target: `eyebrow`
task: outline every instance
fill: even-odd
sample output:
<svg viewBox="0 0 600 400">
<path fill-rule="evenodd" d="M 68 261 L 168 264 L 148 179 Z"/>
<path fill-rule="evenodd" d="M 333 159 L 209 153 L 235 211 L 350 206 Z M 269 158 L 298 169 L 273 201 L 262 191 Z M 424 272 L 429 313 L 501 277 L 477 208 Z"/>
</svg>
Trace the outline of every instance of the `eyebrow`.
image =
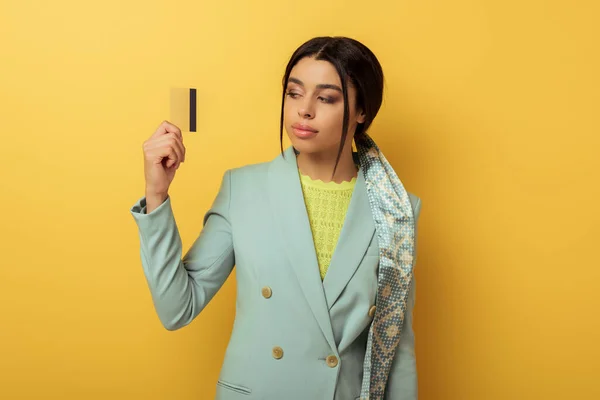
<svg viewBox="0 0 600 400">
<path fill-rule="evenodd" d="M 331 89 L 336 90 L 342 93 L 342 89 L 339 86 L 331 84 L 318 84 L 317 87 L 319 89 Z M 292 77 L 290 77 L 287 81 L 291 82 L 304 86 L 304 83 L 300 80 L 296 78 Z"/>
</svg>

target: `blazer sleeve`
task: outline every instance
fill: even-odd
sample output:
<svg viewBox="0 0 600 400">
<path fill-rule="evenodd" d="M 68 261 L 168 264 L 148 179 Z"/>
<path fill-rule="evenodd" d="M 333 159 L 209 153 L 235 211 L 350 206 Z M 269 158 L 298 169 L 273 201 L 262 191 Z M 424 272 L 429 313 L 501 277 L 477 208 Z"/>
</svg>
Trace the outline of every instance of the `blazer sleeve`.
<svg viewBox="0 0 600 400">
<path fill-rule="evenodd" d="M 414 346 L 414 333 L 412 327 L 412 314 L 416 296 L 414 275 L 409 293 L 406 312 L 400 342 L 393 360 L 388 380 L 385 396 L 385 400 L 417 400 L 418 396 L 418 384 L 415 353 Z M 415 207 L 415 250 L 417 247 L 417 224 L 421 206 L 421 200 L 419 199 Z"/>
<path fill-rule="evenodd" d="M 217 195 L 210 209 L 204 214 L 202 230 L 182 259 L 182 243 L 173 213 L 170 196 L 159 206 L 150 213 L 146 213 L 146 198 L 143 197 L 129 210 L 138 227 L 141 261 L 143 269 L 155 309 L 162 324 L 168 330 L 176 330 L 189 324 L 204 308 L 222 286 L 230 274 L 235 263 L 230 216 L 231 178 L 231 170 L 227 170 L 224 175 Z"/>
</svg>

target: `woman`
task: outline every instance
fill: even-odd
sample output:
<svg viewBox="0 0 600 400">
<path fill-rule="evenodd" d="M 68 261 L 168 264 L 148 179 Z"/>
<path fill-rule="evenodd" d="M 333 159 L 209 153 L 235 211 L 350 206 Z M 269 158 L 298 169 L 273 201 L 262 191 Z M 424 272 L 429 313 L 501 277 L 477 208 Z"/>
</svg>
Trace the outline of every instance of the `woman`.
<svg viewBox="0 0 600 400">
<path fill-rule="evenodd" d="M 292 145 L 271 161 L 226 170 L 217 196 L 204 217 L 202 231 L 182 259 L 182 246 L 167 190 L 186 154 L 181 131 L 166 120 L 144 144 L 146 193 L 130 210 L 139 228 L 142 262 L 157 314 L 166 329 L 175 330 L 187 325 L 200 313 L 227 279 L 235 263 L 237 283 L 237 302 L 235 322 L 217 385 L 217 399 L 229 400 L 256 399 L 276 400 L 285 399 L 417 399 L 417 380 L 411 315 L 414 302 L 412 271 L 415 261 L 415 226 L 420 210 L 420 198 L 406 192 L 396 174 L 366 132 L 376 115 L 382 102 L 383 75 L 379 62 L 370 50 L 355 40 L 342 37 L 317 37 L 303 44 L 293 53 L 284 74 L 280 142 L 284 126 Z M 353 139 L 358 152 L 352 151 Z"/>
</svg>

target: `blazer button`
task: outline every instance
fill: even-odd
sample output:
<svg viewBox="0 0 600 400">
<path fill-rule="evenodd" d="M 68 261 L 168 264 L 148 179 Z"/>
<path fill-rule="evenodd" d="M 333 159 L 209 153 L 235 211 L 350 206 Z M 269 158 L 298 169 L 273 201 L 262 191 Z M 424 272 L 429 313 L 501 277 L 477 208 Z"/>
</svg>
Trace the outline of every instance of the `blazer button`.
<svg viewBox="0 0 600 400">
<path fill-rule="evenodd" d="M 368 314 L 371 318 L 374 317 L 376 311 L 376 307 L 374 304 L 369 310 Z"/>
<path fill-rule="evenodd" d="M 326 360 L 327 365 L 332 368 L 335 368 L 338 364 L 338 358 L 334 355 L 329 355 Z"/>
<path fill-rule="evenodd" d="M 283 350 L 281 347 L 277 346 L 275 346 L 274 348 L 273 346 L 272 354 L 275 359 L 281 359 L 283 356 Z"/>
<path fill-rule="evenodd" d="M 263 297 L 268 299 L 269 298 L 272 296 L 272 291 L 270 287 L 266 286 L 262 288 L 262 293 Z"/>
</svg>

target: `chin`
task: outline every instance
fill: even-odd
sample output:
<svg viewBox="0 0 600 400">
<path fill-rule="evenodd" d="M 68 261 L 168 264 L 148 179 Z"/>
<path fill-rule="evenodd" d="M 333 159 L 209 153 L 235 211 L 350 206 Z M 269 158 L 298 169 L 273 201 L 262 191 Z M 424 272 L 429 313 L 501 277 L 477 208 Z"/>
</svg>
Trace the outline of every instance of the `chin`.
<svg viewBox="0 0 600 400">
<path fill-rule="evenodd" d="M 298 140 L 292 139 L 291 142 L 292 145 L 297 151 L 305 153 L 310 153 L 314 151 L 315 146 L 305 141 Z"/>
<path fill-rule="evenodd" d="M 301 152 L 313 152 L 316 147 L 318 147 L 315 141 L 316 137 L 309 139 L 301 139 L 297 137 L 292 133 L 290 131 L 286 126 L 286 132 L 289 140 L 292 146 L 297 150 Z"/>
<path fill-rule="evenodd" d="M 294 148 L 298 151 L 305 154 L 318 153 L 323 152 L 323 145 L 314 139 L 306 140 L 299 139 L 294 137 L 295 138 L 291 138 L 291 143 Z"/>
</svg>

